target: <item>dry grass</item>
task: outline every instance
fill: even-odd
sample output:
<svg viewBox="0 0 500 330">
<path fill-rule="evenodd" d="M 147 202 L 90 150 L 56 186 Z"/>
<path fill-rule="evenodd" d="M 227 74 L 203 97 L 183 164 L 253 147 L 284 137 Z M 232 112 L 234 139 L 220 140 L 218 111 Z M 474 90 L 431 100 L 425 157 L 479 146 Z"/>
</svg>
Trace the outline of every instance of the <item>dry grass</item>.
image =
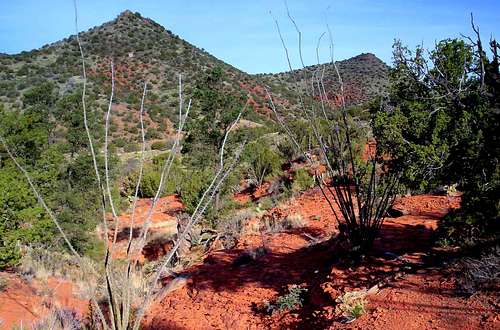
<svg viewBox="0 0 500 330">
<path fill-rule="evenodd" d="M 84 326 L 81 321 L 77 316 L 77 314 L 75 311 L 68 309 L 64 309 L 54 308 L 49 315 L 36 323 L 30 329 L 37 330 L 66 330 L 70 329 L 73 330 L 77 330 L 84 329 Z"/>
<path fill-rule="evenodd" d="M 363 315 L 366 311 L 366 307 L 368 303 L 366 299 L 367 291 L 363 290 L 361 291 L 350 291 L 341 296 L 336 299 L 337 304 L 337 310 L 341 312 L 344 317 L 346 318 L 346 322 L 351 322 Z"/>
<path fill-rule="evenodd" d="M 42 281 L 47 281 L 49 277 L 53 277 L 62 278 L 72 282 L 77 286 L 80 296 L 85 299 L 89 298 L 91 294 L 95 291 L 99 282 L 97 277 L 93 278 L 89 278 L 89 269 L 96 267 L 96 263 L 88 257 L 82 257 L 83 266 L 78 262 L 74 256 L 65 253 L 49 251 L 43 248 L 35 246 L 27 246 L 23 248 L 23 255 L 18 269 L 25 280 L 36 279 Z"/>
<path fill-rule="evenodd" d="M 297 213 L 289 215 L 284 219 L 283 224 L 283 226 L 288 229 L 292 229 L 301 228 L 305 227 L 307 224 L 307 222 L 300 214 Z"/>
<path fill-rule="evenodd" d="M 464 258 L 459 264 L 459 284 L 463 290 L 469 293 L 473 293 L 480 290 L 498 289 L 500 286 L 500 246 L 496 246 L 489 251 L 484 253 L 480 258 Z"/>
<path fill-rule="evenodd" d="M 222 233 L 234 235 L 232 236 L 236 237 L 240 236 L 249 229 L 248 226 L 249 221 L 256 216 L 256 212 L 251 208 L 247 208 L 239 211 L 236 213 L 231 215 L 231 217 L 220 221 L 217 227 L 217 230 Z M 254 232 L 258 233 L 258 229 Z"/>
<path fill-rule="evenodd" d="M 267 216 L 262 218 L 262 224 L 264 231 L 273 232 L 280 232 L 293 229 L 302 228 L 307 225 L 307 221 L 298 213 L 294 213 L 289 215 L 284 218 L 277 218 L 273 215 Z"/>
</svg>

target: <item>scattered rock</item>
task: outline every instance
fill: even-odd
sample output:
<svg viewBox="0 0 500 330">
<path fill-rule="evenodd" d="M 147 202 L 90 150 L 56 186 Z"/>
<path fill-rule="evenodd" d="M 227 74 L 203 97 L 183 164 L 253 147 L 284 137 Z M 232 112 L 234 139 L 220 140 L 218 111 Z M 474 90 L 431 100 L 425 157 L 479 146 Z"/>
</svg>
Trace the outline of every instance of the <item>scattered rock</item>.
<svg viewBox="0 0 500 330">
<path fill-rule="evenodd" d="M 387 216 L 393 218 L 397 218 L 406 215 L 410 214 L 411 213 L 407 210 L 402 209 L 390 208 L 387 212 Z"/>
<path fill-rule="evenodd" d="M 369 289 L 368 288 L 367 295 L 368 296 L 375 295 L 379 293 L 380 291 L 378 284 L 374 286 Z"/>
<path fill-rule="evenodd" d="M 179 289 L 185 287 L 188 283 L 189 278 L 190 277 L 181 275 L 177 277 L 176 277 L 167 284 L 163 289 L 162 296 Z"/>
<path fill-rule="evenodd" d="M 238 256 L 232 263 L 232 267 L 237 267 L 242 266 L 248 264 L 257 259 L 267 254 L 267 250 L 263 247 L 259 247 L 255 249 L 250 251 L 245 252 Z"/>
</svg>

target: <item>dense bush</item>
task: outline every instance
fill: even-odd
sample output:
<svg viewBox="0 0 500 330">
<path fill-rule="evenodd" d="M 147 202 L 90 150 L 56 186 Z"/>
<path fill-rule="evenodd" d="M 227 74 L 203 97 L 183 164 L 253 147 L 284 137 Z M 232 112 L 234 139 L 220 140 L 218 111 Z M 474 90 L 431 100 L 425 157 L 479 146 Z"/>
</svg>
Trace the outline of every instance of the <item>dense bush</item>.
<svg viewBox="0 0 500 330">
<path fill-rule="evenodd" d="M 157 129 L 153 128 L 148 128 L 146 131 L 145 137 L 147 140 L 154 139 L 158 138 L 159 137 L 159 133 Z"/>
<path fill-rule="evenodd" d="M 151 149 L 154 150 L 165 150 L 167 147 L 166 143 L 163 141 L 156 141 L 151 144 Z"/>
<path fill-rule="evenodd" d="M 125 139 L 121 138 L 117 138 L 113 140 L 114 147 L 115 146 L 119 148 L 123 148 L 126 144 L 126 143 Z"/>
<path fill-rule="evenodd" d="M 294 173 L 292 186 L 291 188 L 293 192 L 301 192 L 311 188 L 315 186 L 315 181 L 314 179 L 305 168 L 300 168 Z"/>
<path fill-rule="evenodd" d="M 445 238 L 456 243 L 473 244 L 482 239 L 496 237 L 500 232 L 500 116 L 498 110 L 500 103 L 500 76 L 498 59 L 490 61 L 481 48 L 457 39 L 448 39 L 438 43 L 428 59 L 423 57 L 424 50 L 419 48 L 413 53 L 396 41 L 394 48 L 394 68 L 391 73 L 391 83 L 389 100 L 376 105 L 373 126 L 379 148 L 391 157 L 391 166 L 402 169 L 404 183 L 411 189 L 418 191 L 428 191 L 440 185 L 459 183 L 458 189 L 464 191 L 462 208 L 449 215 L 442 223 L 441 231 Z M 498 45 L 492 43 L 492 47 L 498 51 Z"/>
<path fill-rule="evenodd" d="M 0 269 L 15 265 L 20 257 L 20 253 L 18 243 L 25 244 L 33 242 L 50 242 L 54 233 L 54 229 L 50 219 L 45 216 L 43 210 L 38 204 L 27 183 L 20 179 L 16 168 L 10 163 L 0 168 L 0 211 Z"/>
<path fill-rule="evenodd" d="M 23 94 L 23 101 L 26 106 L 42 105 L 46 106 L 50 106 L 54 105 L 57 98 L 57 92 L 55 89 L 55 84 L 52 82 L 46 82 L 32 88 Z"/>
<path fill-rule="evenodd" d="M 141 148 L 139 144 L 137 143 L 127 143 L 124 147 L 124 151 L 127 152 L 137 152 L 141 150 Z"/>
<path fill-rule="evenodd" d="M 215 159 L 222 145 L 225 134 L 243 107 L 242 99 L 229 94 L 224 89 L 225 85 L 226 73 L 222 67 L 215 67 L 204 74 L 196 81 L 194 91 L 194 98 L 197 104 L 192 111 L 191 121 L 188 121 L 187 126 L 188 133 L 185 142 L 185 147 L 184 152 L 201 152 L 206 159 Z"/>
<path fill-rule="evenodd" d="M 185 207 L 187 212 L 192 213 L 201 199 L 204 192 L 210 183 L 210 180 L 212 176 L 212 172 L 209 168 L 205 170 L 194 170 L 186 172 L 186 175 L 182 181 L 180 189 L 180 193 L 181 199 Z"/>
<path fill-rule="evenodd" d="M 51 84 L 47 83 L 33 88 L 24 94 L 24 107 L 20 113 L 8 112 L 0 109 L 0 135 L 19 163 L 25 167 L 41 195 L 58 218 L 68 238 L 77 251 L 81 253 L 95 252 L 98 244 L 94 234 L 100 211 L 99 204 L 100 199 L 93 175 L 93 161 L 84 149 L 86 145 L 80 135 L 81 123 L 77 125 L 77 120 L 72 121 L 71 111 L 64 111 L 78 108 L 79 99 L 68 96 L 59 98 Z M 2 143 L 0 149 L 0 214 L 0 269 L 17 264 L 20 256 L 19 246 L 38 242 L 48 248 L 63 249 L 67 248 L 52 221 L 39 205 L 25 179 L 8 156 Z M 74 123 L 76 128 L 72 135 L 66 134 L 56 137 L 54 133 L 56 125 L 53 119 L 62 112 L 61 123 Z M 116 159 L 110 155 L 110 165 L 116 169 Z M 98 165 L 102 171 L 102 157 L 98 158 Z M 110 171 L 111 181 L 115 176 L 115 171 Z M 94 122 L 92 128 L 98 125 Z"/>
<path fill-rule="evenodd" d="M 144 198 L 152 198 L 156 195 L 159 185 L 163 166 L 166 159 L 165 155 L 156 156 L 151 162 L 145 162 L 143 172 L 141 183 L 139 189 L 139 197 Z M 168 180 L 166 180 L 160 196 L 165 196 L 180 192 L 180 187 L 185 175 L 184 171 L 180 165 L 180 161 L 174 161 Z M 127 176 L 122 183 L 124 193 L 128 196 L 133 196 L 135 192 L 136 186 L 139 176 L 139 172 L 137 168 Z"/>
<path fill-rule="evenodd" d="M 258 140 L 247 145 L 241 159 L 247 165 L 247 174 L 257 186 L 262 185 L 263 181 L 271 178 L 277 175 L 281 172 L 281 166 L 284 161 L 277 152 L 273 151 L 264 141 Z"/>
</svg>

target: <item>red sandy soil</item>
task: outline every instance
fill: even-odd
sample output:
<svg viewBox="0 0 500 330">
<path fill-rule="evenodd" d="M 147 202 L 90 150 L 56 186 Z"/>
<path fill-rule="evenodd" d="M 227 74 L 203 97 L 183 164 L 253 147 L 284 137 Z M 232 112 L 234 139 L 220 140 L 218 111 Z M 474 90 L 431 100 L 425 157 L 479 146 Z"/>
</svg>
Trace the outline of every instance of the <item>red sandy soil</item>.
<svg viewBox="0 0 500 330">
<path fill-rule="evenodd" d="M 269 211 L 276 217 L 284 218 L 289 214 L 300 213 L 307 223 L 305 227 L 277 233 L 255 234 L 242 237 L 235 249 L 215 251 L 209 254 L 202 263 L 187 270 L 184 275 L 189 277 L 186 283 L 154 303 L 144 322 L 144 329 L 338 329 L 342 328 L 361 329 L 500 329 L 499 306 L 494 303 L 498 296 L 488 299 L 481 295 L 470 298 L 460 296 L 457 292 L 453 275 L 431 261 L 432 249 L 431 238 L 440 218 L 450 209 L 459 207 L 460 197 L 430 196 L 405 197 L 398 201 L 396 207 L 405 210 L 406 215 L 386 221 L 382 229 L 382 239 L 376 240 L 374 256 L 368 256 L 354 268 L 347 262 L 338 262 L 339 256 L 330 242 L 325 241 L 335 230 L 335 221 L 326 202 L 318 189 L 313 189 L 278 209 Z M 373 288 L 377 284 L 381 291 L 369 297 L 368 312 L 357 320 L 349 324 L 340 323 L 339 314 L 335 312 L 335 298 L 347 291 Z M 258 307 L 284 293 L 288 286 L 294 284 L 309 288 L 308 297 L 300 310 L 268 316 L 258 312 Z M 244 252 L 264 245 L 268 253 L 244 265 L 236 266 L 232 263 Z"/>
<path fill-rule="evenodd" d="M 443 275 L 439 269 L 421 270 L 419 274 L 409 275 L 405 278 L 392 284 L 389 288 L 382 290 L 379 294 L 370 298 L 370 313 L 365 314 L 353 324 L 347 327 L 353 329 L 493 329 L 500 329 L 500 324 L 498 296 L 492 295 L 473 296 L 468 299 L 456 295 L 454 279 Z M 343 325 L 337 328 L 347 328 Z"/>
<path fill-rule="evenodd" d="M 268 117 L 273 117 L 274 115 L 272 110 L 268 104 L 268 96 L 266 91 L 264 87 L 259 85 L 254 85 L 244 82 L 240 82 L 240 87 L 250 93 L 249 97 L 248 102 L 249 107 L 254 111 Z M 290 105 L 289 101 L 280 97 L 277 95 L 273 94 L 273 102 L 277 108 L 277 109 L 286 108 Z"/>
<path fill-rule="evenodd" d="M 376 148 L 377 144 L 375 140 L 376 139 L 369 139 L 365 145 L 364 144 L 363 151 L 361 157 L 363 161 L 368 161 L 368 160 L 373 158 L 376 154 Z"/>
<path fill-rule="evenodd" d="M 177 195 L 170 195 L 159 199 L 155 207 L 151 216 L 150 234 L 157 233 L 170 233 L 176 228 L 177 222 L 175 214 L 185 209 Z M 113 256 L 118 259 L 126 257 L 126 250 L 130 233 L 130 227 L 132 224 L 132 210 L 122 215 L 118 216 L 118 228 L 117 243 L 114 251 Z M 142 227 L 146 221 L 152 205 L 152 199 L 139 199 L 136 205 L 134 222 L 132 228 L 132 235 L 133 239 L 138 237 Z M 143 250 L 143 255 L 139 256 L 139 261 L 149 260 L 151 252 L 145 253 Z M 111 244 L 113 240 L 114 231 L 110 229 L 109 244 Z M 108 223 L 112 226 L 114 221 L 111 216 Z M 163 255 L 157 251 L 152 254 L 159 256 Z"/>
<path fill-rule="evenodd" d="M 7 273 L 0 273 L 0 277 L 7 279 L 7 286 L 5 290 L 0 292 L 0 329 L 10 329 L 16 325 L 23 325 L 28 328 L 35 322 L 40 320 L 47 316 L 54 307 L 73 310 L 82 318 L 87 313 L 88 301 L 75 298 L 74 285 L 66 281 L 53 278 L 49 278 L 46 285 L 34 280 L 28 282 L 15 275 Z"/>
<path fill-rule="evenodd" d="M 425 195 L 400 198 L 394 206 L 406 215 L 387 219 L 383 226 L 380 239 L 375 242 L 374 253 L 355 265 L 340 254 L 338 247 L 329 239 L 336 231 L 336 222 L 327 203 L 316 187 L 270 211 L 268 215 L 279 221 L 289 215 L 300 214 L 305 222 L 305 227 L 274 233 L 260 233 L 255 229 L 241 238 L 234 249 L 211 251 L 201 263 L 186 270 L 183 275 L 188 278 L 185 284 L 177 286 L 173 291 L 154 302 L 144 320 L 144 329 L 399 329 L 500 329 L 500 301 L 498 295 L 482 293 L 469 297 L 460 295 L 456 285 L 456 274 L 444 267 L 432 245 L 432 237 L 440 218 L 450 210 L 460 206 L 460 197 L 434 196 Z M 48 305 L 69 307 L 81 313 L 86 312 L 87 302 L 74 298 L 71 284 L 50 279 L 49 286 L 54 292 L 49 302 L 39 291 L 40 286 L 34 282 L 30 284 L 13 275 L 0 274 L 10 278 L 6 291 L 0 293 L 0 316 L 6 328 L 22 319 L 25 325 L 48 314 Z M 335 299 L 347 291 L 380 288 L 368 297 L 368 312 L 350 324 L 341 323 L 341 317 L 336 308 Z M 307 298 L 299 310 L 268 315 L 259 312 L 259 307 L 283 294 L 293 283 L 308 289 Z M 172 221 L 175 213 L 183 208 L 176 195 L 161 199 L 154 213 L 153 222 L 159 224 Z M 241 265 L 233 264 L 243 253 L 264 246 L 267 254 Z M 137 226 L 144 222 L 151 200 L 140 200 L 137 211 Z M 129 226 L 130 215 L 120 216 L 121 228 Z"/>
<path fill-rule="evenodd" d="M 151 221 L 154 228 L 156 223 L 160 227 L 163 222 L 176 221 L 175 213 L 184 209 L 184 207 L 177 195 L 170 195 L 158 199 L 152 214 Z M 134 227 L 139 227 L 143 225 L 146 219 L 152 205 L 152 199 L 141 199 L 137 201 L 135 212 Z M 131 225 L 132 213 L 131 211 L 118 217 L 120 227 L 127 228 Z"/>
<path fill-rule="evenodd" d="M 269 182 L 265 182 L 259 187 L 249 187 L 244 189 L 240 192 L 236 193 L 234 196 L 234 200 L 240 204 L 244 204 L 251 201 L 255 201 L 263 197 L 270 195 L 270 192 L 268 191 L 270 187 L 270 183 Z"/>
</svg>

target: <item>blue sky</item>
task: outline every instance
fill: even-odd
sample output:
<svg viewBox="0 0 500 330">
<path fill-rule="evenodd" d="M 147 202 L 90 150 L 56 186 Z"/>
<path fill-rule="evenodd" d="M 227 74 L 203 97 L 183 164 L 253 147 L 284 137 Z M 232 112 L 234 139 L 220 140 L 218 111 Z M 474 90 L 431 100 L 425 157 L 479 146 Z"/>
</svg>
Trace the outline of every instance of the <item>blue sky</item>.
<svg viewBox="0 0 500 330">
<path fill-rule="evenodd" d="M 303 33 L 303 51 L 306 64 L 316 64 L 316 42 L 328 23 L 333 29 L 336 59 L 345 59 L 363 52 L 372 52 L 387 63 L 391 63 L 391 47 L 394 39 L 398 38 L 411 47 L 422 43 L 430 48 L 435 41 L 448 37 L 459 37 L 460 33 L 471 35 L 468 13 L 473 12 L 485 39 L 489 41 L 490 33 L 500 39 L 500 0 L 478 0 L 474 1 L 456 0 L 389 0 L 385 1 L 353 0 L 346 1 L 330 0 L 288 0 L 289 7 Z M 269 11 L 279 20 L 287 43 L 293 54 L 292 62 L 298 66 L 298 59 L 296 55 L 297 37 L 291 24 L 286 17 L 286 11 L 282 0 L 253 0 L 249 1 L 223 0 L 80 0 L 78 4 L 79 10 L 80 29 L 84 30 L 112 19 L 125 9 L 139 12 L 144 16 L 151 18 L 193 44 L 208 51 L 219 58 L 247 72 L 254 73 L 285 71 L 286 64 L 279 38 Z M 0 0 L 0 52 L 12 54 L 31 49 L 56 41 L 74 33 L 72 0 Z M 327 60 L 328 52 L 325 43 L 322 60 Z"/>
</svg>

